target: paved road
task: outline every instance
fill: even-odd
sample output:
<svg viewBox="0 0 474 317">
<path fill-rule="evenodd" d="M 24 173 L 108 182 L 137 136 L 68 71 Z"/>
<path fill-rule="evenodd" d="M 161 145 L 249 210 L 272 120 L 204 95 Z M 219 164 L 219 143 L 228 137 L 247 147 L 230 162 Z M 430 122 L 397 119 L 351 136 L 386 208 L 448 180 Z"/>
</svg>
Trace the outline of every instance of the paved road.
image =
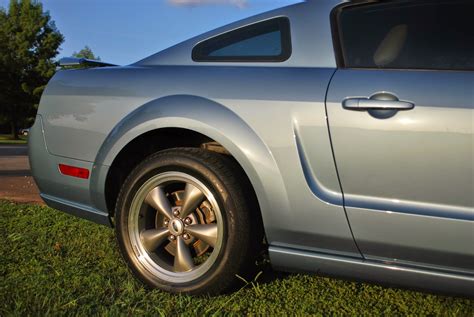
<svg viewBox="0 0 474 317">
<path fill-rule="evenodd" d="M 3 156 L 27 156 L 27 146 L 25 145 L 0 145 L 0 157 Z"/>
<path fill-rule="evenodd" d="M 31 175 L 27 152 L 27 146 L 23 145 L 0 145 L 0 199 L 5 199 L 22 202 L 42 203 L 38 189 Z"/>
</svg>

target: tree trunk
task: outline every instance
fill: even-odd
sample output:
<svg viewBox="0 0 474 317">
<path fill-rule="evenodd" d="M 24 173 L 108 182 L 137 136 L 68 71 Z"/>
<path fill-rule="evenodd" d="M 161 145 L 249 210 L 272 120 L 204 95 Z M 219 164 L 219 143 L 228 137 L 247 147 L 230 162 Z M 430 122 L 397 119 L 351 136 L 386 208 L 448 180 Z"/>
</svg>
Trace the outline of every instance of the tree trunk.
<svg viewBox="0 0 474 317">
<path fill-rule="evenodd" d="M 12 120 L 11 123 L 11 133 L 14 140 L 18 140 L 19 139 L 18 132 L 17 124 L 16 124 L 15 120 Z"/>
</svg>

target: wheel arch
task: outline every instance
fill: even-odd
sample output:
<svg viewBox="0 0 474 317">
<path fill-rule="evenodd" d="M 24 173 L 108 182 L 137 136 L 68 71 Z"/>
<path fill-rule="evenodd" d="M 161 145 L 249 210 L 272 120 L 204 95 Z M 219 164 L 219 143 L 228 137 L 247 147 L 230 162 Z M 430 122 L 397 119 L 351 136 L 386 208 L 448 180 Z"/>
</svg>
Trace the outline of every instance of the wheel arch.
<svg viewBox="0 0 474 317">
<path fill-rule="evenodd" d="M 168 134 L 172 136 L 181 135 L 176 142 L 163 143 L 161 149 L 202 144 L 202 141 L 215 142 L 233 157 L 247 177 L 255 193 L 264 223 L 273 208 L 288 208 L 289 204 L 284 183 L 275 160 L 268 146 L 246 122 L 235 113 L 221 104 L 205 98 L 187 95 L 175 95 L 154 100 L 136 109 L 117 124 L 105 140 L 99 151 L 95 161 L 95 169 L 91 179 L 91 196 L 95 204 L 99 206 L 104 210 L 110 210 L 105 198 L 108 181 L 117 159 L 132 146 L 144 138 L 163 140 Z"/>
</svg>

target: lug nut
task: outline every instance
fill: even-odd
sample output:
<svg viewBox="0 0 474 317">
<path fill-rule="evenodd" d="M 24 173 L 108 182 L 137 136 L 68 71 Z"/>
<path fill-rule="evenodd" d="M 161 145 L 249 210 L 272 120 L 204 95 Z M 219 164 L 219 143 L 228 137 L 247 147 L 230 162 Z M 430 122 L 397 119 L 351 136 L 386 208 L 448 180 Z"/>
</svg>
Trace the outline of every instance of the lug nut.
<svg viewBox="0 0 474 317">
<path fill-rule="evenodd" d="M 177 209 L 173 211 L 173 215 L 175 216 L 179 216 L 180 213 L 179 210 L 178 211 Z"/>
<path fill-rule="evenodd" d="M 164 225 L 167 226 L 169 223 L 169 219 L 165 219 L 164 221 Z"/>
<path fill-rule="evenodd" d="M 183 236 L 184 239 L 187 240 L 190 238 L 189 234 L 185 233 Z"/>
<path fill-rule="evenodd" d="M 170 235 L 169 239 L 172 241 L 175 241 L 176 239 L 177 238 L 173 235 Z"/>
<path fill-rule="evenodd" d="M 192 219 L 188 217 L 185 219 L 185 224 L 190 225 L 192 223 Z"/>
</svg>

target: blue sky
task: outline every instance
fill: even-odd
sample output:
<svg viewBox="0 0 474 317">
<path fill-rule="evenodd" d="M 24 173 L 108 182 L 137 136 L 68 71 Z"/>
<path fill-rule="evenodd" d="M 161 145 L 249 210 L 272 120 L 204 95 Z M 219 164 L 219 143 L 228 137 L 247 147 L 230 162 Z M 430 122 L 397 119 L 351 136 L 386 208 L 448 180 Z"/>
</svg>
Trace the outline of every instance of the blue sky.
<svg viewBox="0 0 474 317">
<path fill-rule="evenodd" d="M 58 28 L 65 37 L 59 57 L 70 56 L 74 51 L 78 51 L 87 45 L 105 61 L 122 65 L 129 64 L 193 36 L 240 19 L 275 8 L 298 2 L 298 0 L 42 0 L 44 9 L 49 11 Z M 7 7 L 10 0 L 0 0 L 0 6 Z"/>
</svg>

